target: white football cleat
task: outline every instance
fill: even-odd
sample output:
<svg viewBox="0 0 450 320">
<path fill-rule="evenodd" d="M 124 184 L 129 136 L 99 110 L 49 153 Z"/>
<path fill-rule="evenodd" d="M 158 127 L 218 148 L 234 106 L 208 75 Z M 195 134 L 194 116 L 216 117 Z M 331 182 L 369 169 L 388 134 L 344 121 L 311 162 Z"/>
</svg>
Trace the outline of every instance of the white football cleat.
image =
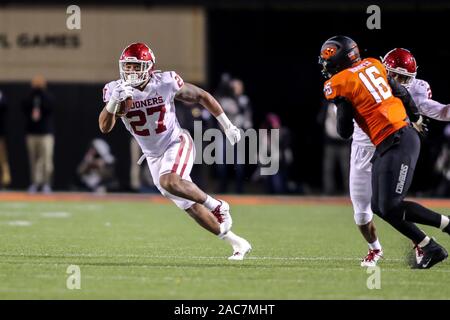
<svg viewBox="0 0 450 320">
<path fill-rule="evenodd" d="M 366 257 L 362 260 L 361 265 L 363 267 L 372 267 L 376 266 L 378 261 L 382 258 L 383 258 L 383 253 L 382 249 L 378 250 L 372 250 L 370 249 Z"/>
<path fill-rule="evenodd" d="M 251 252 L 252 248 L 249 242 L 246 240 L 242 238 L 240 239 L 242 239 L 240 244 L 238 245 L 233 246 L 234 251 L 232 256 L 229 257 L 228 260 L 233 260 L 240 261 L 244 259 L 247 254 Z"/>
<path fill-rule="evenodd" d="M 220 235 L 224 235 L 231 229 L 232 223 L 232 219 L 230 213 L 230 207 L 228 203 L 222 200 L 218 200 L 222 203 L 218 206 L 212 211 L 211 210 L 212 213 L 216 218 L 220 225 Z"/>
</svg>

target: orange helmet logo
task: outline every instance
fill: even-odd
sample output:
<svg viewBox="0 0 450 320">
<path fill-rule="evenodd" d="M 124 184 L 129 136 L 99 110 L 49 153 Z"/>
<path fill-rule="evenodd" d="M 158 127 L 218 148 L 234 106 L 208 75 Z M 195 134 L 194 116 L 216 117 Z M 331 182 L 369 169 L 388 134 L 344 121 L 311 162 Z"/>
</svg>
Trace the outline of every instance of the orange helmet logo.
<svg viewBox="0 0 450 320">
<path fill-rule="evenodd" d="M 332 45 L 327 45 L 321 52 L 321 57 L 326 60 L 335 55 L 337 51 L 337 47 Z"/>
</svg>

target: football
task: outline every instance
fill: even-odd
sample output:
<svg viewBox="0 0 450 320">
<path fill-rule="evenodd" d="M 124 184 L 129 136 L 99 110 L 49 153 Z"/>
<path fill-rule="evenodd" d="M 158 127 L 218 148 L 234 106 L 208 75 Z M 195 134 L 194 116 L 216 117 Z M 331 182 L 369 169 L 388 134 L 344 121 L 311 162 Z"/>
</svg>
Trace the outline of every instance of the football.
<svg viewBox="0 0 450 320">
<path fill-rule="evenodd" d="M 133 104 L 133 100 L 132 97 L 128 97 L 126 100 L 121 102 L 119 108 L 119 109 L 116 113 L 117 116 L 121 117 L 127 114 L 131 109 Z"/>
</svg>

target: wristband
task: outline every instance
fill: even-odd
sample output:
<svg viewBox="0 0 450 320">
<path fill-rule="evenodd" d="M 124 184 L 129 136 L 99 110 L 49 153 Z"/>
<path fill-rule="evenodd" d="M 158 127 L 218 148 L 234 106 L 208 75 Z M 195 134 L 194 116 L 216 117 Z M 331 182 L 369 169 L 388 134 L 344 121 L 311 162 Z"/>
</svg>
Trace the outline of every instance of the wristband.
<svg viewBox="0 0 450 320">
<path fill-rule="evenodd" d="M 105 107 L 108 112 L 112 114 L 116 114 L 117 111 L 120 104 L 120 102 L 118 102 L 112 99 L 110 99 Z"/>
<path fill-rule="evenodd" d="M 217 119 L 217 120 L 221 125 L 224 129 L 227 129 L 231 127 L 232 125 L 231 121 L 228 118 L 224 112 L 215 118 Z"/>
</svg>

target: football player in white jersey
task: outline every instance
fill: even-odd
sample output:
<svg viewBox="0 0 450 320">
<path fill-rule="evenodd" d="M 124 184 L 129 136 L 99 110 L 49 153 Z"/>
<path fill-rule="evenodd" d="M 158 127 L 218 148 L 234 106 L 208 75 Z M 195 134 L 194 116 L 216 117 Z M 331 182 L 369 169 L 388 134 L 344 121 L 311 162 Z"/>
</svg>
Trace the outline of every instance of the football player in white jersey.
<svg viewBox="0 0 450 320">
<path fill-rule="evenodd" d="M 154 182 L 156 186 L 164 196 L 170 199 L 180 208 L 186 211 L 201 226 L 227 242 L 233 247 L 233 253 L 229 260 L 242 260 L 251 249 L 249 242 L 231 232 L 232 221 L 229 204 L 224 201 L 213 198 L 201 190 L 191 181 L 190 174 L 195 156 L 195 146 L 189 133 L 181 128 L 176 117 L 174 99 L 189 103 L 199 103 L 214 115 L 223 128 L 226 136 L 232 145 L 240 141 L 240 130 L 231 123 L 220 105 L 209 93 L 190 83 L 185 83 L 174 71 L 164 72 L 154 70 L 155 57 L 151 49 L 145 43 L 132 43 L 124 49 L 119 59 L 120 79 L 107 83 L 102 91 L 105 105 L 99 116 L 99 128 L 104 133 L 110 133 L 119 117 L 141 148 L 143 155 L 140 161 L 146 160 Z M 132 106 L 129 110 L 125 109 L 124 104 L 132 97 Z"/>
<path fill-rule="evenodd" d="M 366 267 L 375 266 L 377 262 L 383 255 L 382 247 L 377 237 L 375 225 L 373 221 L 373 213 L 371 209 L 371 198 L 372 194 L 371 175 L 372 165 L 370 161 L 374 154 L 375 148 L 368 137 L 355 122 L 352 145 L 350 164 L 350 195 L 354 211 L 354 218 L 357 225 L 363 236 L 368 243 L 369 249 L 367 256 L 362 261 L 360 265 Z M 450 121 L 450 104 L 446 105 L 442 104 L 431 99 L 431 90 L 429 85 L 425 80 L 416 79 L 417 67 L 415 58 L 408 50 L 401 48 L 397 48 L 388 52 L 383 59 L 383 63 L 388 71 L 388 75 L 396 80 L 408 89 L 421 114 L 436 120 L 446 121 Z M 421 254 L 420 244 L 415 244 L 417 262 L 419 262 Z M 448 218 L 444 216 L 441 225 L 441 229 L 448 227 Z M 414 125 L 418 131 L 424 130 Z M 421 119 L 417 125 L 421 126 Z"/>
</svg>

